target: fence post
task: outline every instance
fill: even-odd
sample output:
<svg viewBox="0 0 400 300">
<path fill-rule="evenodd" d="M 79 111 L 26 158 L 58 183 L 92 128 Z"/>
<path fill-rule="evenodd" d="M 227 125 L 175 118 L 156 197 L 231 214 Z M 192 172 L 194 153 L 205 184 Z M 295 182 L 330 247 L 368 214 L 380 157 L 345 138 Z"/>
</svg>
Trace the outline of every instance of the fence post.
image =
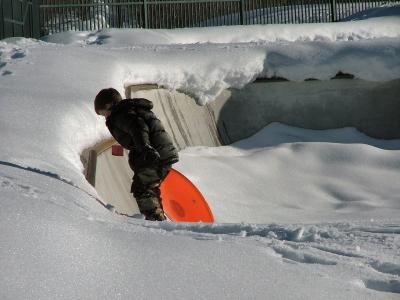
<svg viewBox="0 0 400 300">
<path fill-rule="evenodd" d="M 40 38 L 41 34 L 40 15 L 40 1 L 38 0 L 32 0 L 32 27 L 31 31 L 32 33 L 32 37 L 37 39 Z"/>
<path fill-rule="evenodd" d="M 331 8 L 331 22 L 336 22 L 337 20 L 336 2 L 336 0 L 330 0 Z"/>
<path fill-rule="evenodd" d="M 119 4 L 123 1 L 119 0 L 117 0 L 116 2 L 117 4 L 115 8 L 116 12 L 116 18 L 117 16 L 116 24 L 117 28 L 123 28 L 122 10 L 122 9 L 121 5 L 117 5 Z"/>
<path fill-rule="evenodd" d="M 148 28 L 148 13 L 147 0 L 143 0 L 143 6 L 144 22 L 144 28 Z"/>
<path fill-rule="evenodd" d="M 3 17 L 4 19 L 3 12 L 3 0 L 0 0 L 0 40 L 4 38 L 5 37 L 4 30 L 4 22 Z"/>
<path fill-rule="evenodd" d="M 240 0 L 240 23 L 241 25 L 245 25 L 245 0 Z"/>
<path fill-rule="evenodd" d="M 10 0 L 2 0 L 2 9 L 3 19 L 2 17 L 3 23 L 3 31 L 4 33 L 3 38 L 12 37 L 14 36 L 14 27 L 12 23 L 11 22 L 13 18 L 12 4 Z"/>
<path fill-rule="evenodd" d="M 13 36 L 22 37 L 24 36 L 24 31 L 23 31 L 25 24 L 23 19 L 22 10 L 22 6 L 23 2 L 17 1 L 11 1 L 12 9 L 12 25 L 14 29 L 14 31 Z"/>
</svg>

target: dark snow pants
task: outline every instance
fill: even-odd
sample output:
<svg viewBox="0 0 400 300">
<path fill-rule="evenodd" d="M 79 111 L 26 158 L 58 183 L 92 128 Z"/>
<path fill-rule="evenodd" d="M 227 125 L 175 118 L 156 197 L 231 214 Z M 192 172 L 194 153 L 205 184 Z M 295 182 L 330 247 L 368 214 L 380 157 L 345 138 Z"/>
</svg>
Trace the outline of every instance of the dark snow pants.
<svg viewBox="0 0 400 300">
<path fill-rule="evenodd" d="M 168 173 L 171 168 L 171 165 L 163 166 L 158 165 L 136 168 L 134 172 L 133 181 L 131 187 L 131 192 L 135 198 L 137 202 L 140 212 L 146 216 L 154 212 L 158 208 L 162 208 L 160 188 L 160 185 Z"/>
</svg>

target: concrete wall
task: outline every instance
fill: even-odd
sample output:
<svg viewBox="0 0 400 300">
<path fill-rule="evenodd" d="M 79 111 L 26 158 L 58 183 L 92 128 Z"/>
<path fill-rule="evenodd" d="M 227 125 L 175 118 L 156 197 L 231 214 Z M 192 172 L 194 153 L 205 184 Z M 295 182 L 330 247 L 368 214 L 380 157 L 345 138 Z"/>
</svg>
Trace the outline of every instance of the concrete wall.
<svg viewBox="0 0 400 300">
<path fill-rule="evenodd" d="M 326 81 L 284 82 L 264 82 L 251 84 L 240 90 L 228 90 L 223 92 L 215 102 L 210 103 L 210 110 L 214 112 L 214 117 L 217 122 L 217 128 L 221 134 L 222 142 L 228 144 L 253 134 L 271 122 L 280 122 L 285 124 L 308 129 L 327 129 L 349 127 L 355 127 L 362 132 L 372 137 L 384 139 L 400 138 L 400 79 L 388 82 L 369 82 L 360 80 L 340 79 Z"/>
<path fill-rule="evenodd" d="M 117 212 L 129 215 L 133 215 L 140 212 L 139 211 L 137 204 L 133 196 L 130 192 L 131 183 L 132 183 L 133 172 L 130 168 L 128 162 L 128 151 L 124 149 L 124 156 L 113 156 L 110 147 L 99 153 L 97 156 L 95 182 L 94 186 L 106 203 L 113 206 Z"/>
<path fill-rule="evenodd" d="M 140 212 L 134 198 L 130 192 L 131 182 L 132 182 L 133 172 L 130 168 L 128 162 L 128 151 L 124 150 L 124 156 L 112 156 L 111 146 L 117 142 L 113 138 L 102 142 L 88 149 L 85 149 L 81 155 L 81 160 L 85 168 L 85 176 L 89 183 L 95 187 L 102 200 L 103 205 L 116 212 L 129 215 L 133 215 Z"/>
<path fill-rule="evenodd" d="M 152 100 L 155 106 L 154 110 L 165 125 L 179 148 L 196 145 L 217 146 L 221 144 L 229 144 L 250 136 L 272 122 L 279 122 L 289 125 L 310 129 L 327 129 L 347 127 L 354 127 L 372 137 L 386 139 L 400 138 L 400 79 L 388 82 L 370 82 L 352 79 L 336 79 L 327 81 L 283 82 L 258 82 L 250 84 L 240 90 L 232 89 L 226 90 L 214 101 L 204 106 L 197 106 L 193 99 L 184 94 L 155 88 L 157 86 L 148 86 L 149 90 L 142 90 L 143 86 L 127 87 L 126 92 L 127 97 L 143 97 Z"/>
<path fill-rule="evenodd" d="M 154 104 L 154 112 L 161 120 L 166 129 L 171 136 L 175 145 L 180 149 L 190 146 L 196 146 L 200 145 L 211 146 L 216 146 L 220 145 L 220 141 L 216 126 L 215 113 L 211 110 L 210 106 L 201 106 L 197 105 L 194 99 L 189 96 L 179 92 L 159 88 L 155 85 L 139 85 L 135 86 L 131 86 L 126 89 L 126 98 L 138 98 L 142 97 L 151 100 Z"/>
</svg>

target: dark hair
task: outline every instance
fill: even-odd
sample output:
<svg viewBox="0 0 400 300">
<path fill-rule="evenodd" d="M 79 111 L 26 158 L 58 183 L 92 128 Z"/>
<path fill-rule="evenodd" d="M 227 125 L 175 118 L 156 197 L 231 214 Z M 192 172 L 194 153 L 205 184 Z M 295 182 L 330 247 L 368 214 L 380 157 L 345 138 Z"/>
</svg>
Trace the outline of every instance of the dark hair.
<svg viewBox="0 0 400 300">
<path fill-rule="evenodd" d="M 113 104 L 118 102 L 122 100 L 122 96 L 120 94 L 116 89 L 112 88 L 108 88 L 106 89 L 102 89 L 97 95 L 94 101 L 94 109 L 98 115 L 100 110 L 105 109 L 106 105 L 111 103 Z"/>
</svg>

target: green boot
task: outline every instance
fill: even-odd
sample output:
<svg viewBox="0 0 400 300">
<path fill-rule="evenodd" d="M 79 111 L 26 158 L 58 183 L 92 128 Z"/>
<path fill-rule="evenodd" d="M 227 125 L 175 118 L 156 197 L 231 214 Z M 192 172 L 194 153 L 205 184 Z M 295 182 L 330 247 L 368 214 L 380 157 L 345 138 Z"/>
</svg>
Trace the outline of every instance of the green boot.
<svg viewBox="0 0 400 300">
<path fill-rule="evenodd" d="M 162 221 L 166 220 L 166 217 L 163 210 L 161 208 L 157 208 L 155 211 L 151 212 L 145 214 L 146 217 L 145 218 L 146 220 L 155 221 Z"/>
<path fill-rule="evenodd" d="M 145 216 L 146 220 L 157 221 L 162 221 L 166 220 L 166 218 L 159 198 L 155 196 L 151 195 L 147 195 L 143 197 L 141 197 L 136 199 L 140 212 Z"/>
</svg>

